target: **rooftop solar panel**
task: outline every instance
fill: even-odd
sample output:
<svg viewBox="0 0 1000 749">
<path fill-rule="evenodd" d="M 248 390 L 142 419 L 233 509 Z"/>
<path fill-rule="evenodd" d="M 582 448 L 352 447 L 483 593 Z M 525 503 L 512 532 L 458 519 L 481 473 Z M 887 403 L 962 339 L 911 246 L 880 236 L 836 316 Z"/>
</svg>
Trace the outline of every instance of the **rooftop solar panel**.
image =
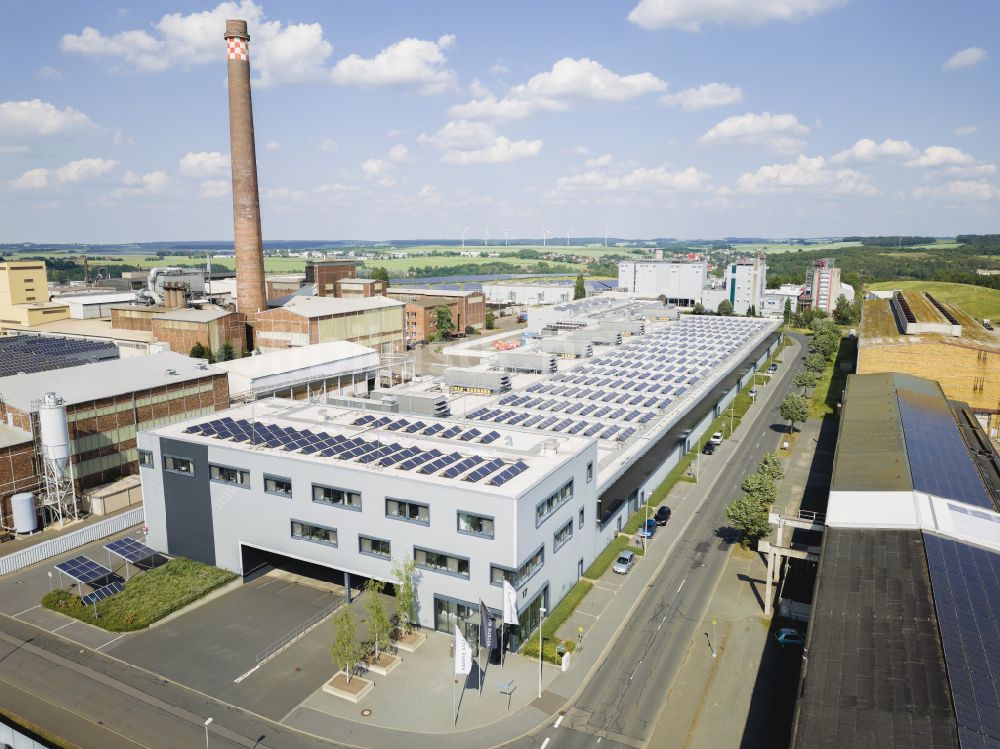
<svg viewBox="0 0 1000 749">
<path fill-rule="evenodd" d="M 542 420 L 544 417 L 540 415 L 535 415 L 525 421 L 522 425 L 524 427 L 528 427 L 532 426 Z"/>
<path fill-rule="evenodd" d="M 441 457 L 442 453 L 438 449 L 433 449 L 429 451 L 416 454 L 398 465 L 397 468 L 401 470 L 410 470 L 419 465 L 428 461 Z"/>
<path fill-rule="evenodd" d="M 507 421 L 508 425 L 514 425 L 520 422 L 529 417 L 529 413 L 519 413 L 514 416 Z"/>
<path fill-rule="evenodd" d="M 458 433 L 462 431 L 462 428 L 458 426 L 452 426 L 443 431 L 439 436 L 443 438 L 451 438 L 458 434 Z"/>
<path fill-rule="evenodd" d="M 460 441 L 470 441 L 475 438 L 481 435 L 482 433 L 481 431 L 475 428 L 472 428 L 464 433 L 459 437 Z"/>
<path fill-rule="evenodd" d="M 567 434 L 575 434 L 588 426 L 589 422 L 585 421 L 577 421 L 574 425 L 567 430 Z"/>
<path fill-rule="evenodd" d="M 496 440 L 501 436 L 500 433 L 494 430 L 489 432 L 482 437 L 479 441 L 483 444 L 490 444 Z"/>
<path fill-rule="evenodd" d="M 612 425 L 601 434 L 600 437 L 602 439 L 610 439 L 615 433 L 619 431 L 620 427 L 616 425 Z"/>
<path fill-rule="evenodd" d="M 492 459 L 469 473 L 463 480 L 471 482 L 477 482 L 499 469 L 504 465 L 504 461 L 500 459 Z"/>
<path fill-rule="evenodd" d="M 467 457 L 452 465 L 442 472 L 442 475 L 447 478 L 453 478 L 478 465 L 485 460 L 481 456 L 475 455 Z"/>
<path fill-rule="evenodd" d="M 403 431 L 407 433 L 414 433 L 424 428 L 428 425 L 421 421 L 417 421 L 405 427 Z"/>
<path fill-rule="evenodd" d="M 557 421 L 557 417 L 552 416 L 545 418 L 545 420 L 538 424 L 536 428 L 542 430 L 546 429 L 550 426 Z"/>
<path fill-rule="evenodd" d="M 573 419 L 566 419 L 556 424 L 552 427 L 552 431 L 559 432 L 569 427 L 573 423 Z"/>
<path fill-rule="evenodd" d="M 624 442 L 628 439 L 634 434 L 635 434 L 636 430 L 632 428 L 628 428 L 618 434 L 615 438 L 618 441 Z"/>
<path fill-rule="evenodd" d="M 385 457 L 402 449 L 401 445 L 397 443 L 392 443 L 373 450 L 371 450 L 358 458 L 358 462 L 364 464 L 370 463 Z"/>
<path fill-rule="evenodd" d="M 419 469 L 419 473 L 424 474 L 432 474 L 461 459 L 461 455 L 456 452 L 442 456 L 424 465 Z"/>
<path fill-rule="evenodd" d="M 390 466 L 417 455 L 422 452 L 421 448 L 414 446 L 413 446 L 394 452 L 380 459 L 378 464 L 381 466 Z"/>
<path fill-rule="evenodd" d="M 409 425 L 411 423 L 405 419 L 400 419 L 385 426 L 385 429 L 391 431 L 395 431 Z"/>
<path fill-rule="evenodd" d="M 427 436 L 431 436 L 436 434 L 442 431 L 446 427 L 439 423 L 435 423 L 423 430 L 423 434 Z"/>
<path fill-rule="evenodd" d="M 490 479 L 489 483 L 494 486 L 500 486 L 529 468 L 524 462 L 519 460 L 513 465 L 506 468 Z"/>
<path fill-rule="evenodd" d="M 592 436 L 603 429 L 605 425 L 600 423 L 593 424 L 584 431 L 584 436 L 588 437 Z"/>
</svg>

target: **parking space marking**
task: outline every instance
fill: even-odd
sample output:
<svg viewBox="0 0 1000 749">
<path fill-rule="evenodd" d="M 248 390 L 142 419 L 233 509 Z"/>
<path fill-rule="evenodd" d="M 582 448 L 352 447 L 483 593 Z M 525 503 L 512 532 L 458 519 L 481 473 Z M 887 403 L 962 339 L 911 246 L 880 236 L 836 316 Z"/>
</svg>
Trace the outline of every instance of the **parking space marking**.
<svg viewBox="0 0 1000 749">
<path fill-rule="evenodd" d="M 50 631 L 53 633 L 57 632 L 64 628 L 76 623 L 76 620 L 73 620 L 69 622 L 60 626 Z"/>
<path fill-rule="evenodd" d="M 16 614 L 12 615 L 12 618 L 16 618 L 35 609 L 40 608 L 42 604 L 38 604 Z"/>
<path fill-rule="evenodd" d="M 564 717 L 564 715 L 560 715 L 558 719 L 556 721 L 554 725 L 555 729 L 559 727 Z"/>
<path fill-rule="evenodd" d="M 97 651 L 101 650 L 101 649 L 126 636 L 127 633 L 125 633 L 93 649 Z"/>
</svg>

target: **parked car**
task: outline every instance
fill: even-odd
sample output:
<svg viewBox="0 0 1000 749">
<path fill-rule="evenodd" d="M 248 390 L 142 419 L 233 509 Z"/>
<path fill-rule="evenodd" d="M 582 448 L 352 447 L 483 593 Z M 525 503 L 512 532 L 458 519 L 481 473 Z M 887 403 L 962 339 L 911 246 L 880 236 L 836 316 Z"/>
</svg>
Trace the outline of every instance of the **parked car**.
<svg viewBox="0 0 1000 749">
<path fill-rule="evenodd" d="M 704 445 L 702 452 L 707 455 L 712 455 L 715 451 L 717 446 L 714 442 L 710 441 Z"/>
<path fill-rule="evenodd" d="M 658 508 L 654 516 L 655 523 L 662 526 L 667 524 L 671 517 L 671 510 L 668 506 L 664 505 Z"/>
<path fill-rule="evenodd" d="M 777 370 L 777 365 L 773 363 L 766 369 L 767 374 L 774 374 Z"/>
<path fill-rule="evenodd" d="M 794 628 L 780 628 L 775 634 L 775 640 L 779 646 L 783 647 L 790 646 L 804 646 L 804 637 Z"/>
<path fill-rule="evenodd" d="M 627 574 L 635 564 L 636 560 L 635 554 L 630 551 L 622 551 L 619 555 L 612 567 L 613 572 L 620 574 Z"/>
<path fill-rule="evenodd" d="M 643 527 L 640 531 L 640 536 L 643 538 L 650 539 L 655 535 L 657 524 L 655 518 L 648 518 L 645 522 Z"/>
<path fill-rule="evenodd" d="M 757 388 L 752 388 L 749 392 L 749 396 L 753 399 L 754 399 L 758 396 L 759 392 Z"/>
<path fill-rule="evenodd" d="M 713 433 L 710 439 L 710 443 L 715 444 L 713 445 L 718 445 L 722 444 L 723 440 L 723 433 L 720 431 L 716 431 L 718 432 Z"/>
</svg>

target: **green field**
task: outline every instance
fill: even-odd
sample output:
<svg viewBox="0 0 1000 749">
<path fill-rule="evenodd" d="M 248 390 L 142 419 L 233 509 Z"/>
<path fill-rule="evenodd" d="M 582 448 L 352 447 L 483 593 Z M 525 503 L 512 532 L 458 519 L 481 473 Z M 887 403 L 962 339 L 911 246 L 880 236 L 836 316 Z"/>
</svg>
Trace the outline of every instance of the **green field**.
<svg viewBox="0 0 1000 749">
<path fill-rule="evenodd" d="M 829 242 L 804 245 L 798 245 L 775 243 L 745 244 L 733 245 L 738 251 L 747 253 L 756 252 L 764 252 L 768 254 L 789 253 L 789 252 L 806 251 L 833 250 L 849 247 L 860 246 L 860 242 Z"/>
<path fill-rule="evenodd" d="M 896 281 L 892 282 L 881 282 L 868 285 L 870 290 L 915 290 L 929 292 L 938 299 L 954 304 L 961 308 L 974 318 L 995 320 L 1000 319 L 1000 291 L 973 285 L 942 282 L 916 281 Z"/>
</svg>

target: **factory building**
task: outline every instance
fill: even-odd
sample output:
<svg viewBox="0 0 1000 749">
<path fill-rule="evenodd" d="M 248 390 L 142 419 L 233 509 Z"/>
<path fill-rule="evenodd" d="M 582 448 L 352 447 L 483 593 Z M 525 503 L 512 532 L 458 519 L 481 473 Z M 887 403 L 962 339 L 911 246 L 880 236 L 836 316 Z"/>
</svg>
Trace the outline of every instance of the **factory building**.
<svg viewBox="0 0 1000 749">
<path fill-rule="evenodd" d="M 807 287 L 793 284 L 785 284 L 775 289 L 765 289 L 758 313 L 763 317 L 783 318 L 785 307 L 787 301 L 791 314 L 794 314 L 799 311 L 803 295 L 807 293 Z"/>
<path fill-rule="evenodd" d="M 388 287 L 386 295 L 391 298 L 406 302 L 433 302 L 437 304 L 448 304 L 454 301 L 457 305 L 457 311 L 452 317 L 455 332 L 463 332 L 467 326 L 480 330 L 485 324 L 485 297 L 481 291 L 466 291 L 443 289 L 435 289 L 404 286 Z"/>
<path fill-rule="evenodd" d="M 822 310 L 830 314 L 835 310 L 837 298 L 841 295 L 840 269 L 836 267 L 833 259 L 821 259 L 814 262 L 811 286 L 811 304 L 813 308 Z"/>
<path fill-rule="evenodd" d="M 494 304 L 532 305 L 548 305 L 565 303 L 573 300 L 574 292 L 574 284 L 552 284 L 510 283 L 497 282 L 483 284 L 483 293 L 487 301 Z"/>
<path fill-rule="evenodd" d="M 57 302 L 50 302 L 45 261 L 10 261 L 0 263 L 0 329 L 15 326 L 30 326 L 62 320 L 69 317 L 69 305 Z"/>
<path fill-rule="evenodd" d="M 244 574 L 265 563 L 280 564 L 283 558 L 309 562 L 345 573 L 345 579 L 374 578 L 391 582 L 392 562 L 408 557 L 415 560 L 419 573 L 416 588 L 418 620 L 422 626 L 452 633 L 456 622 L 464 627 L 481 600 L 499 609 L 504 579 L 517 589 L 522 633 L 538 625 L 541 607 L 550 608 L 567 593 L 596 555 L 596 446 L 593 440 L 504 428 L 475 429 L 465 422 L 436 418 L 401 417 L 274 399 L 146 432 L 139 436 L 149 545 Z"/>
<path fill-rule="evenodd" d="M 826 516 L 826 523 L 802 671 L 791 745 L 796 749 L 890 746 L 964 749 L 1000 746 L 1000 658 L 997 654 L 1000 603 L 1000 459 L 964 403 L 950 401 L 937 383 L 908 374 L 855 374 L 848 378 Z"/>
<path fill-rule="evenodd" d="M 451 333 L 456 334 L 463 334 L 464 330 L 457 327 L 455 323 L 459 315 L 459 302 L 454 299 L 438 300 L 428 299 L 405 302 L 405 336 L 407 345 L 430 342 L 438 331 L 437 316 L 437 308 L 443 306 L 449 310 L 453 326 Z"/>
<path fill-rule="evenodd" d="M 339 299 L 332 297 L 303 297 L 295 296 L 283 305 L 257 314 L 255 321 L 255 346 L 264 352 L 333 341 L 348 341 L 373 348 L 381 354 L 397 354 L 404 352 L 403 323 L 404 303 L 384 297 L 375 297 L 359 299 Z"/>
<path fill-rule="evenodd" d="M 733 306 L 735 314 L 746 315 L 752 310 L 759 315 L 762 305 L 765 292 L 767 268 L 766 255 L 761 253 L 750 257 L 739 258 L 728 266 L 726 270 L 726 286 L 727 298 Z"/>
<path fill-rule="evenodd" d="M 305 270 L 304 282 L 308 285 L 315 285 L 315 294 L 322 297 L 333 296 L 341 296 L 338 292 L 338 284 L 343 281 L 356 278 L 356 266 L 354 260 L 307 260 Z"/>
<path fill-rule="evenodd" d="M 665 297 L 667 302 L 683 307 L 692 307 L 702 299 L 702 293 L 708 280 L 708 266 L 706 260 L 690 261 L 624 261 L 619 263 L 618 290 L 629 291 L 640 296 L 654 298 Z"/>
</svg>

